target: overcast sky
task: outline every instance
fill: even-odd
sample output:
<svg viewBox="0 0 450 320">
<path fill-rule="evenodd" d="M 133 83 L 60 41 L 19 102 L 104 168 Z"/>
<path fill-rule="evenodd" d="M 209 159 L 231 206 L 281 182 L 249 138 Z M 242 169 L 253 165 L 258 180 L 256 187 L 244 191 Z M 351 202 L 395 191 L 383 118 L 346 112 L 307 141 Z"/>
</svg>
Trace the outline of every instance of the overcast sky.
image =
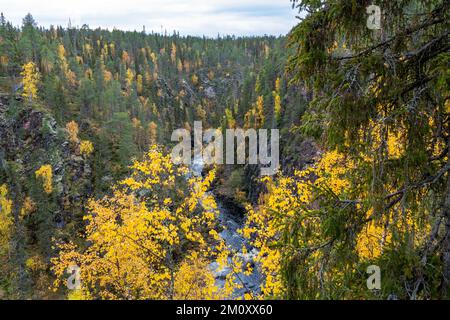
<svg viewBox="0 0 450 320">
<path fill-rule="evenodd" d="M 161 32 L 165 30 L 171 34 L 175 29 L 183 35 L 205 35 L 214 37 L 218 34 L 251 35 L 285 35 L 296 23 L 295 15 L 298 13 L 292 9 L 290 0 L 70 0 L 0 0 L 0 9 L 8 21 L 12 21 L 14 25 L 21 25 L 22 18 L 29 12 L 33 15 L 38 24 L 43 26 L 56 25 L 67 26 L 70 17 L 73 26 L 87 24 L 92 28 L 99 27 L 112 29 L 133 30 L 141 31 L 144 24 L 147 31 Z"/>
</svg>

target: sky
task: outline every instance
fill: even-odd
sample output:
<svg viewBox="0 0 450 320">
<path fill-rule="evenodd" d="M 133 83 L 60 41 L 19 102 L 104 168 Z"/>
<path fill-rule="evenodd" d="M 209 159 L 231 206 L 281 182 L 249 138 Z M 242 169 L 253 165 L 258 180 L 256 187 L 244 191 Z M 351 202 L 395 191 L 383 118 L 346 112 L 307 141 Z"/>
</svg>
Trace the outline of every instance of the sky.
<svg viewBox="0 0 450 320">
<path fill-rule="evenodd" d="M 40 26 L 60 25 L 68 26 L 69 17 L 73 26 L 81 26 L 86 24 L 93 28 L 99 27 L 111 29 L 132 30 L 142 31 L 144 25 L 147 32 L 153 31 L 158 33 L 178 31 L 182 35 L 210 36 L 225 35 L 247 36 L 256 35 L 285 35 L 298 22 L 295 16 L 299 13 L 292 9 L 290 0 L 70 0 L 0 0 L 0 10 L 5 15 L 6 19 L 16 25 L 21 25 L 22 19 L 27 13 L 31 13 Z"/>
</svg>

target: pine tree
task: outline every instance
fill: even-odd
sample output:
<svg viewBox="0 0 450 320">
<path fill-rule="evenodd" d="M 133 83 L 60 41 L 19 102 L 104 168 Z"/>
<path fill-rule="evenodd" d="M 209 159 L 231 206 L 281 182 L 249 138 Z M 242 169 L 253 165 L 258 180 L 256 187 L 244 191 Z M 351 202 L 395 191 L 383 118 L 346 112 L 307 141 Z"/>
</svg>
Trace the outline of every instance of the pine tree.
<svg viewBox="0 0 450 320">
<path fill-rule="evenodd" d="M 345 194 L 334 194 L 334 199 L 324 200 L 322 206 L 328 209 L 329 220 L 323 222 L 323 231 L 317 236 L 319 249 L 304 255 L 285 256 L 283 262 L 289 298 L 302 296 L 308 289 L 303 281 L 309 273 L 298 263 L 315 255 L 323 258 L 318 263 L 324 275 L 331 267 L 350 271 L 344 276 L 346 289 L 357 280 L 358 271 L 368 264 L 383 265 L 384 286 L 380 294 L 384 299 L 393 293 L 402 298 L 411 299 L 448 296 L 450 269 L 450 219 L 449 174 L 450 166 L 447 153 L 450 147 L 448 113 L 444 110 L 448 99 L 448 27 L 449 1 L 377 1 L 383 13 L 381 31 L 367 28 L 366 2 L 350 1 L 295 1 L 299 9 L 309 13 L 291 32 L 290 45 L 296 53 L 291 56 L 289 68 L 296 80 L 304 82 L 315 94 L 302 128 L 304 132 L 315 132 L 325 148 L 331 152 L 337 150 L 343 153 L 347 163 L 353 163 L 355 169 L 347 166 L 349 181 Z M 359 234 L 381 228 L 384 239 L 381 256 L 357 257 L 354 245 Z M 434 231 L 441 222 L 447 226 L 442 234 Z M 432 282 L 439 281 L 436 274 L 441 274 L 441 293 Z M 405 276 L 401 266 L 416 271 Z M 444 242 L 442 246 L 431 245 L 437 239 Z M 340 293 L 331 291 L 323 294 L 329 297 Z M 430 271 L 430 265 L 442 272 Z M 352 288 L 356 295 L 362 289 Z"/>
<path fill-rule="evenodd" d="M 5 27 L 6 23 L 6 20 L 3 14 L 3 12 L 1 12 L 0 15 L 0 25 L 3 27 Z"/>
<path fill-rule="evenodd" d="M 22 23 L 24 28 L 36 28 L 37 26 L 37 24 L 33 17 L 29 12 L 23 19 Z"/>
</svg>

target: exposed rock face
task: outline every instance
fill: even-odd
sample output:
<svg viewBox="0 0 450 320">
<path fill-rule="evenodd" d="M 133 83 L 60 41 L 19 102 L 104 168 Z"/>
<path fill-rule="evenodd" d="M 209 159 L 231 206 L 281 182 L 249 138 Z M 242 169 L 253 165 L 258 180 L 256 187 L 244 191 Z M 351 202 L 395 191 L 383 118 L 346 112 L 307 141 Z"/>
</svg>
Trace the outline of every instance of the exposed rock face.
<svg viewBox="0 0 450 320">
<path fill-rule="evenodd" d="M 304 169 L 315 162 L 320 156 L 321 151 L 317 145 L 313 140 L 308 138 L 304 138 L 299 144 L 295 143 L 290 145 L 289 152 L 285 152 L 286 156 L 280 158 L 280 164 L 282 169 L 284 173 L 292 174 L 294 168 L 297 170 Z"/>
<path fill-rule="evenodd" d="M 76 154 L 67 140 L 65 129 L 58 127 L 54 118 L 44 111 L 35 110 L 30 107 L 21 108 L 14 112 L 10 111 L 11 105 L 10 98 L 0 97 L 0 174 L 5 175 L 8 180 L 15 179 L 21 186 L 21 194 L 30 195 L 31 182 L 35 177 L 35 172 L 42 164 L 49 164 L 52 168 L 52 184 L 53 188 L 52 197 L 56 205 L 52 213 L 54 218 L 54 227 L 61 228 L 73 219 L 81 210 L 82 206 L 91 190 L 91 168 L 89 162 L 81 156 Z"/>
<path fill-rule="evenodd" d="M 212 87 L 207 87 L 205 90 L 205 94 L 207 98 L 212 99 L 214 99 L 216 97 L 216 93 Z"/>
</svg>

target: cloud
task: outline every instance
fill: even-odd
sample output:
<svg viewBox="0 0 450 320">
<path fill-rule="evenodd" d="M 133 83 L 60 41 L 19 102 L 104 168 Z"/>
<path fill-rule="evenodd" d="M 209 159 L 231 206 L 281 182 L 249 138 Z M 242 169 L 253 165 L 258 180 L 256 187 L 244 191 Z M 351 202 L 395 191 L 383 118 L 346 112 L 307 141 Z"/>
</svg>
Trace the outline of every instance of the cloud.
<svg viewBox="0 0 450 320">
<path fill-rule="evenodd" d="M 289 0 L 146 0 L 120 0 L 80 0 L 76 1 L 57 0 L 1 0 L 0 10 L 5 14 L 6 18 L 19 26 L 23 17 L 29 12 L 33 15 L 39 24 L 43 26 L 56 25 L 67 25 L 70 17 L 73 26 L 87 24 L 91 27 L 114 28 L 126 30 L 141 30 L 144 25 L 147 31 L 162 32 L 166 31 L 170 33 L 175 30 L 184 35 L 204 35 L 211 36 L 231 34 L 238 35 L 262 35 L 266 34 L 275 35 L 286 34 L 297 22 L 295 18 L 296 11 L 292 11 Z"/>
</svg>

